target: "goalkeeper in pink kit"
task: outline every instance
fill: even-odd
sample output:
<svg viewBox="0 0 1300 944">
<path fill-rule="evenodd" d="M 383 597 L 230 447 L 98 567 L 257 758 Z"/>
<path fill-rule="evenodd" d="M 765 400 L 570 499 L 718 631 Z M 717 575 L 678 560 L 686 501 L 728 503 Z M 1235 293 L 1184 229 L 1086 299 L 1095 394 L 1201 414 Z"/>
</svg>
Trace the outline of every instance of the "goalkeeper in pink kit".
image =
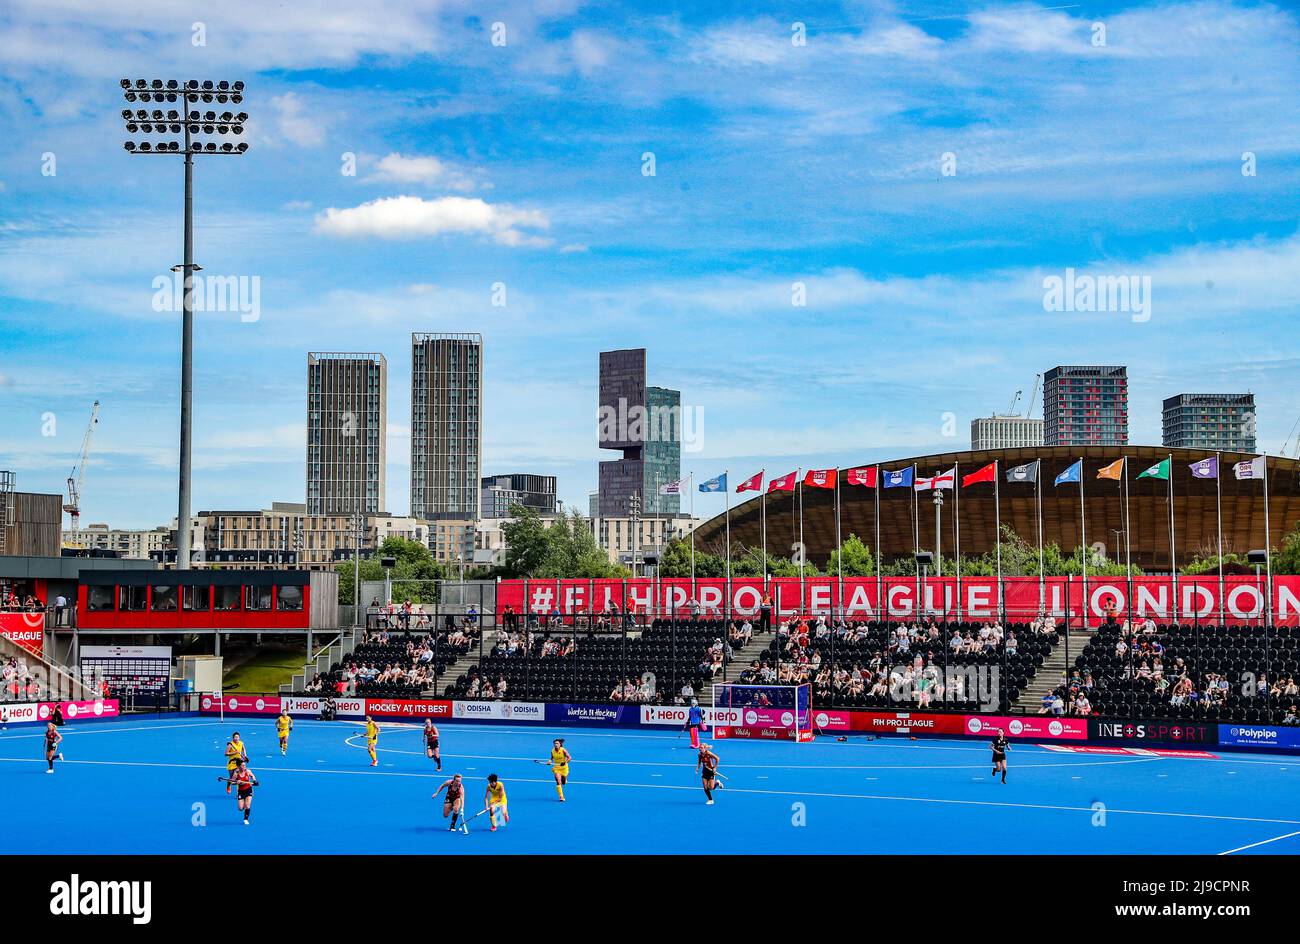
<svg viewBox="0 0 1300 944">
<path fill-rule="evenodd" d="M 693 698 L 691 704 L 688 710 L 687 721 L 685 727 L 690 731 L 692 747 L 698 749 L 700 745 L 699 736 L 700 731 L 704 724 L 704 715 L 696 700 Z"/>
</svg>

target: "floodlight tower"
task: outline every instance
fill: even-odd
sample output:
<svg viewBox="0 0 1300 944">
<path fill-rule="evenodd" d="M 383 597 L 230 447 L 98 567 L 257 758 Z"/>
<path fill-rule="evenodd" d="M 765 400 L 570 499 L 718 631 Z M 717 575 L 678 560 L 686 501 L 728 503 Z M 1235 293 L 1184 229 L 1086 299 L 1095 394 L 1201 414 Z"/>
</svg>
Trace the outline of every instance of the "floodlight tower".
<svg viewBox="0 0 1300 944">
<path fill-rule="evenodd" d="M 131 154 L 184 155 L 184 183 L 183 262 L 184 294 L 183 299 L 178 518 L 176 568 L 190 568 L 191 440 L 193 317 L 193 273 L 201 268 L 193 263 L 193 158 L 194 154 L 237 155 L 248 151 L 246 142 L 199 140 L 200 136 L 242 136 L 247 113 L 198 109 L 199 104 L 242 104 L 244 83 L 206 80 L 133 80 L 123 78 L 120 83 L 126 103 L 182 104 L 182 109 L 123 109 L 121 113 L 128 133 L 163 136 L 162 140 L 125 141 L 124 148 Z"/>
</svg>

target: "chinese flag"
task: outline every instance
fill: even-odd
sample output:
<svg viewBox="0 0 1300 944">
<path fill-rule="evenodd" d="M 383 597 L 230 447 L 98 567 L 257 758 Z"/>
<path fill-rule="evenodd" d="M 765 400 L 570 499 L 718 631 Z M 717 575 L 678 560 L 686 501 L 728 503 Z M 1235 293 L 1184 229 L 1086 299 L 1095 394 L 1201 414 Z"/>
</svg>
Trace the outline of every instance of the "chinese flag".
<svg viewBox="0 0 1300 944">
<path fill-rule="evenodd" d="M 996 463 L 989 463 L 989 464 L 974 472 L 962 477 L 962 486 L 964 487 L 983 482 L 996 482 Z"/>
<path fill-rule="evenodd" d="M 798 473 L 797 470 L 783 476 L 770 480 L 767 489 L 768 492 L 783 491 L 793 491 L 797 480 Z"/>
<path fill-rule="evenodd" d="M 765 472 L 761 471 L 740 483 L 736 488 L 737 493 L 751 490 L 760 491 L 762 487 L 762 479 Z"/>
<path fill-rule="evenodd" d="M 838 469 L 828 469 L 826 470 L 809 470 L 806 474 L 804 481 L 805 486 L 821 488 L 835 488 Z"/>
<path fill-rule="evenodd" d="M 861 467 L 850 469 L 846 471 L 846 484 L 856 486 L 862 486 L 870 488 L 877 488 L 877 468 L 873 466 L 871 467 Z"/>
<path fill-rule="evenodd" d="M 1109 479 L 1119 481 L 1123 477 L 1124 460 L 1122 458 L 1099 470 L 1097 476 L 1098 479 Z"/>
</svg>

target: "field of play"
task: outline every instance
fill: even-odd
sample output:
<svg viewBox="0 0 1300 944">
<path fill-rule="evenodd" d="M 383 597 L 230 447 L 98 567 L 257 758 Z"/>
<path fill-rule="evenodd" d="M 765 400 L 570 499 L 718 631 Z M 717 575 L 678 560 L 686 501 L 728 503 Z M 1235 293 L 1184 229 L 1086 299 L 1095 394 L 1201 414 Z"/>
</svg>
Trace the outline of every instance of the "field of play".
<svg viewBox="0 0 1300 944">
<path fill-rule="evenodd" d="M 5 832 L 11 849 L 57 853 L 852 853 L 1286 854 L 1300 851 L 1300 758 L 1221 754 L 1217 759 L 1057 752 L 1030 743 L 1012 745 L 1008 784 L 992 779 L 988 745 L 973 741 L 820 738 L 811 744 L 769 741 L 712 741 L 727 782 L 713 806 L 706 806 L 689 741 L 679 732 L 441 723 L 443 775 L 425 755 L 418 725 L 383 724 L 378 767 L 371 768 L 357 723 L 296 721 L 287 756 L 280 756 L 272 718 L 147 717 L 64 726 L 63 761 L 47 776 L 38 726 L 0 732 L 0 772 L 9 813 Z M 467 781 L 467 811 L 481 809 L 486 776 L 495 772 L 508 787 L 510 824 L 490 834 L 486 815 L 472 822 L 469 835 L 449 832 L 433 790 L 455 771 Z M 250 766 L 260 781 L 248 829 L 216 777 L 224 775 L 223 745 L 236 729 L 248 744 Z M 547 757 L 553 737 L 563 737 L 574 760 L 565 804 L 558 803 L 549 768 L 534 762 Z"/>
</svg>

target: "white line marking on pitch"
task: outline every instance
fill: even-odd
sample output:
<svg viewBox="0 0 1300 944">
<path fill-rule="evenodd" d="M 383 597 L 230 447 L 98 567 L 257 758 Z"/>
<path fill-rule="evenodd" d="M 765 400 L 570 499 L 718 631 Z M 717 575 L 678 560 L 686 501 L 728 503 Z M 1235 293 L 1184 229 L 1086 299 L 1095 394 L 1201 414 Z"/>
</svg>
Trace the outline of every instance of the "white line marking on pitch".
<svg viewBox="0 0 1300 944">
<path fill-rule="evenodd" d="M 728 787 L 729 793 L 784 796 L 806 796 L 834 799 L 854 799 L 1034 810 L 1054 812 L 1093 813 L 1093 808 L 1056 805 L 925 797 L 820 792 L 794 788 L 787 790 Z M 1169 811 L 1108 808 L 1109 813 L 1118 814 L 1240 822 L 1253 822 L 1300 826 L 1300 820 Z M 317 770 L 302 768 L 278 768 L 277 773 L 329 774 L 380 777 L 408 777 L 430 779 L 442 775 L 367 769 L 355 770 Z M 211 772 L 225 769 L 216 765 L 178 764 L 150 762 L 101 761 L 76 760 L 62 763 L 77 765 L 191 769 Z M 697 786 L 569 780 L 570 785 L 640 789 L 697 790 Z M 512 777 L 513 782 L 552 785 L 553 779 Z M 0 758 L 0 762 L 44 764 L 43 758 Z"/>
<path fill-rule="evenodd" d="M 1219 856 L 1227 855 L 1264 845 L 1295 836 L 1300 835 L 1300 831 L 1296 831 L 1233 849 L 1218 853 Z"/>
</svg>

